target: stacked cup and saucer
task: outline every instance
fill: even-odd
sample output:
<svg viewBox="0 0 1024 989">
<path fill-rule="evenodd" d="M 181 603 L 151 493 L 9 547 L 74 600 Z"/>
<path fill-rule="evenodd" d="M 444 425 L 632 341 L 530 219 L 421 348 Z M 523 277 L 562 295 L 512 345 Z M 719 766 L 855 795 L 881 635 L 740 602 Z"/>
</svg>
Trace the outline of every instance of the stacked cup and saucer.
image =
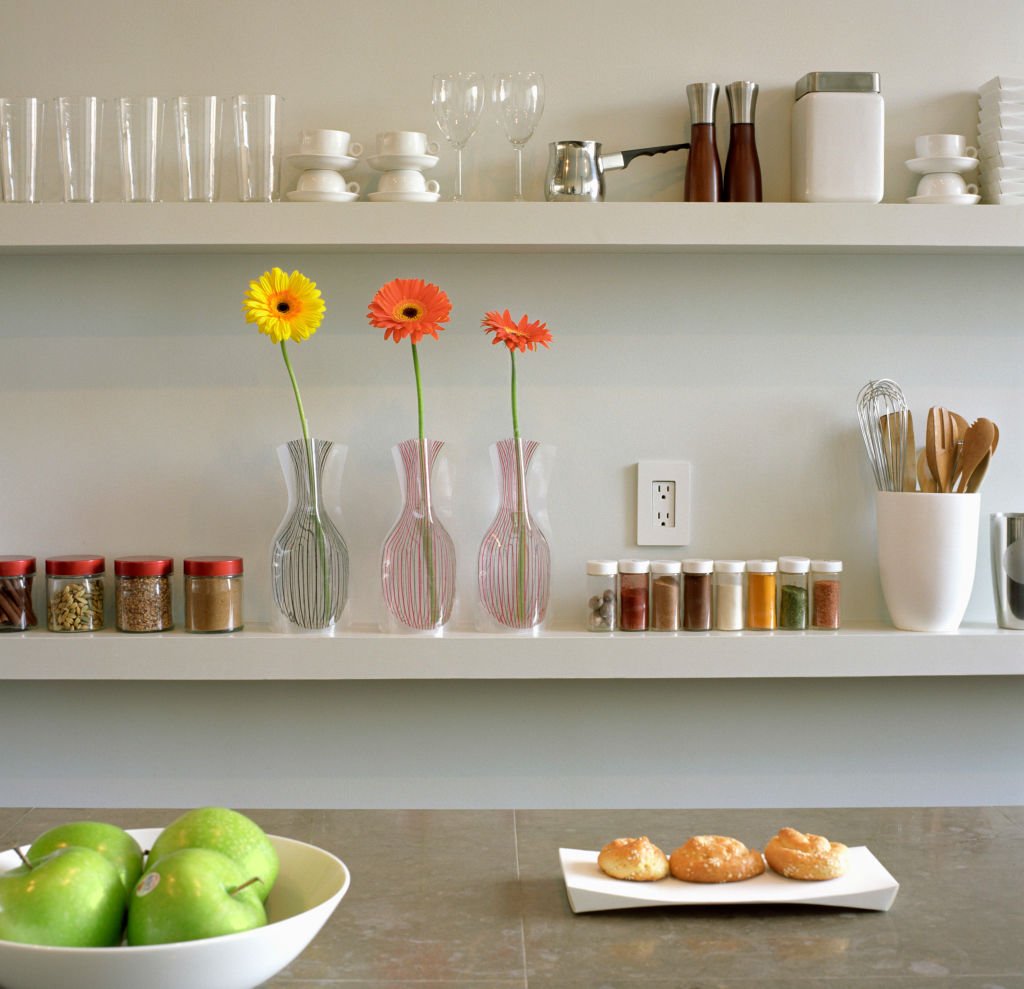
<svg viewBox="0 0 1024 989">
<path fill-rule="evenodd" d="M 347 131 L 328 129 L 304 129 L 300 131 L 299 151 L 287 156 L 288 163 L 301 171 L 296 189 L 287 193 L 287 198 L 292 202 L 343 203 L 357 200 L 361 187 L 355 182 L 347 182 L 342 173 L 356 164 L 363 149 L 361 145 L 351 141 L 351 136 Z"/>
<path fill-rule="evenodd" d="M 414 202 L 431 203 L 438 201 L 440 194 L 439 182 L 425 179 L 423 171 L 434 167 L 439 160 L 437 154 L 439 146 L 436 142 L 428 142 L 426 133 L 407 131 L 386 131 L 377 134 L 376 143 L 377 153 L 366 158 L 370 167 L 382 173 L 379 180 L 377 191 L 369 194 L 368 198 L 375 202 Z"/>
<path fill-rule="evenodd" d="M 906 161 L 906 166 L 913 172 L 921 176 L 918 185 L 916 195 L 908 198 L 908 203 L 917 204 L 974 205 L 980 201 L 977 184 L 966 184 L 963 174 L 978 168 L 977 149 L 966 144 L 966 138 L 962 135 L 950 134 L 931 134 L 917 137 L 915 141 L 916 158 Z"/>
</svg>

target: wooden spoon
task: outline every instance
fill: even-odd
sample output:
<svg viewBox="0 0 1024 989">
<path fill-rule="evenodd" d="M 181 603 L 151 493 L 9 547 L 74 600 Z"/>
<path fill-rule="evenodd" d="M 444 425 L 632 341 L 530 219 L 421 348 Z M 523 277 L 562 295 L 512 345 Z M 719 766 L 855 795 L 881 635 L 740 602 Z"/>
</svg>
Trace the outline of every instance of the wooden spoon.
<svg viewBox="0 0 1024 989">
<path fill-rule="evenodd" d="M 990 456 L 993 443 L 995 436 L 994 425 L 990 420 L 981 418 L 968 428 L 964 441 L 963 450 L 961 458 L 961 472 L 959 484 L 955 490 L 959 493 L 966 492 L 971 477 L 983 459 Z"/>
<path fill-rule="evenodd" d="M 972 473 L 967 483 L 967 493 L 973 493 L 977 492 L 986 473 L 992 457 L 996 450 L 999 440 L 999 430 L 997 425 L 992 421 L 992 426 L 994 434 L 992 445 L 988 452 L 981 460 L 978 465 Z"/>
<path fill-rule="evenodd" d="M 916 461 L 916 470 L 917 482 L 921 492 L 930 493 L 935 493 L 937 489 L 935 480 L 929 470 L 927 462 L 927 453 L 925 448 L 922 447 Z"/>
</svg>

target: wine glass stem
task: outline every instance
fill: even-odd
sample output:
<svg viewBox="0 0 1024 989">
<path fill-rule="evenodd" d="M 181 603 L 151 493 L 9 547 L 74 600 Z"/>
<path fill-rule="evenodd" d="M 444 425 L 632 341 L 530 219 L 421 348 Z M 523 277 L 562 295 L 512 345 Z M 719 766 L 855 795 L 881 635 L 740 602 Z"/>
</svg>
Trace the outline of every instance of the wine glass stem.
<svg viewBox="0 0 1024 989">
<path fill-rule="evenodd" d="M 455 187 L 451 201 L 459 201 L 463 200 L 463 180 L 462 157 L 462 148 L 456 148 L 456 164 Z"/>
<path fill-rule="evenodd" d="M 523 190 L 522 161 L 522 147 L 518 145 L 514 147 L 515 155 L 514 178 L 513 201 L 524 201 Z"/>
</svg>

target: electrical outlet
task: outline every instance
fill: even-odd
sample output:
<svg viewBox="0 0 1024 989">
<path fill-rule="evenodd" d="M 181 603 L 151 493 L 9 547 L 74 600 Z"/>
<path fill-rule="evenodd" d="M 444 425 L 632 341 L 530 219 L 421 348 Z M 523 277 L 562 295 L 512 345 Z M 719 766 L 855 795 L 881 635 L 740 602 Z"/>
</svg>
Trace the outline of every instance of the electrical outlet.
<svg viewBox="0 0 1024 989">
<path fill-rule="evenodd" d="M 642 461 L 637 463 L 636 538 L 638 546 L 682 546 L 690 543 L 690 463 L 678 461 Z"/>
</svg>

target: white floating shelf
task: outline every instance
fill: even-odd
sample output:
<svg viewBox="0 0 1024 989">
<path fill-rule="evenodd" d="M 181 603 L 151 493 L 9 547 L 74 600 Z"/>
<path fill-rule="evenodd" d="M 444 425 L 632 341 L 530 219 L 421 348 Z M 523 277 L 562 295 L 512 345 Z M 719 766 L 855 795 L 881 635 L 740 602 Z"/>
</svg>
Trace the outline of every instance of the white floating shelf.
<svg viewBox="0 0 1024 989">
<path fill-rule="evenodd" d="M 333 637 L 282 635 L 257 626 L 233 635 L 197 635 L 176 631 L 163 634 L 131 635 L 109 630 L 94 634 L 63 634 L 40 631 L 0 636 L 0 680 L 256 681 L 351 680 L 691 679 L 997 676 L 1024 676 L 1024 633 L 967 625 L 955 634 L 904 633 L 883 627 L 856 627 L 834 632 L 719 633 L 589 633 L 581 631 L 554 631 L 535 636 L 457 632 L 439 638 L 350 631 Z"/>
<path fill-rule="evenodd" d="M 609 252 L 954 253 L 1024 253 L 1024 206 L 927 206 L 899 204 L 692 204 L 667 202 L 574 204 L 570 203 L 477 203 L 389 204 L 360 202 L 351 204 L 124 203 L 0 205 L 0 254 L 91 253 L 247 253 L 281 250 L 300 252 L 478 252 L 482 251 Z"/>
</svg>

